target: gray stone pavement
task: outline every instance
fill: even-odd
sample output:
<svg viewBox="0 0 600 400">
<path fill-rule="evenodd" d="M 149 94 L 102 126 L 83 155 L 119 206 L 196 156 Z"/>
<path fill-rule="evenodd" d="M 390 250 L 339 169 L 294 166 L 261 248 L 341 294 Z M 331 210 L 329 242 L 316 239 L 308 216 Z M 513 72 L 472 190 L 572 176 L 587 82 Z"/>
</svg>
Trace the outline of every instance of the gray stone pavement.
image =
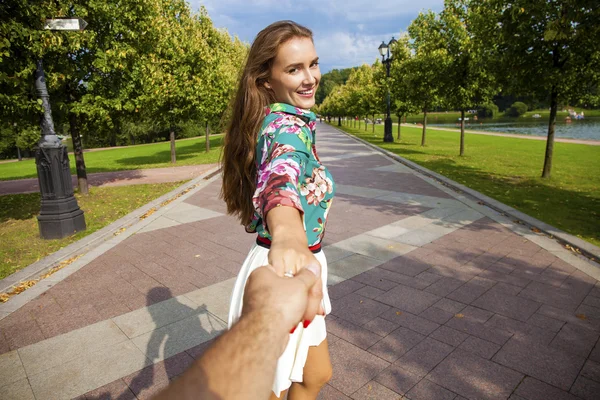
<svg viewBox="0 0 600 400">
<path fill-rule="evenodd" d="M 338 185 L 324 243 L 329 265 L 329 281 L 333 310 L 327 319 L 334 376 L 321 393 L 320 399 L 600 399 L 600 283 L 588 274 L 598 276 L 597 267 L 571 254 L 551 239 L 533 233 L 493 211 L 456 193 L 323 124 L 318 126 L 318 145 L 323 162 L 330 167 Z M 235 276 L 254 238 L 225 213 L 224 204 L 218 199 L 219 183 L 218 175 L 200 189 L 171 203 L 147 220 L 129 228 L 129 236 L 115 243 L 75 272 L 61 272 L 47 291 L 0 319 L 0 392 L 2 399 L 146 399 L 184 371 L 224 329 L 230 294 Z"/>
</svg>

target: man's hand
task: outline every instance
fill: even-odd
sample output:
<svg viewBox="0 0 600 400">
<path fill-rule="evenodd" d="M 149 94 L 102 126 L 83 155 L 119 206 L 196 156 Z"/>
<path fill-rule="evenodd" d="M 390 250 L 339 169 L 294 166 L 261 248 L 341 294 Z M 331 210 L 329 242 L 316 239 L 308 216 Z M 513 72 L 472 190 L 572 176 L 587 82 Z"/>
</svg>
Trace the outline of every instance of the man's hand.
<svg viewBox="0 0 600 400">
<path fill-rule="evenodd" d="M 245 288 L 242 315 L 258 315 L 267 316 L 272 322 L 283 331 L 288 332 L 300 322 L 305 320 L 312 321 L 319 309 L 323 295 L 322 289 L 320 264 L 313 263 L 300 270 L 294 278 L 279 277 L 272 266 L 265 266 L 258 268 L 250 275 Z"/>
</svg>

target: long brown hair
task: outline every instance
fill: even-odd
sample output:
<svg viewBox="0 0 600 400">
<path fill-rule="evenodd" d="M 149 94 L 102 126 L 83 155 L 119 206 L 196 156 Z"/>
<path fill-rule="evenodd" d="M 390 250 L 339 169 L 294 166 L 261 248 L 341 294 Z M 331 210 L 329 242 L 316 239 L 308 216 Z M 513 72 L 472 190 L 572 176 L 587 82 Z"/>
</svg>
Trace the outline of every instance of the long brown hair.
<svg viewBox="0 0 600 400">
<path fill-rule="evenodd" d="M 258 133 L 264 119 L 264 107 L 276 101 L 272 93 L 264 85 L 270 76 L 272 66 L 280 46 L 291 39 L 299 37 L 312 39 L 312 31 L 292 21 L 278 21 L 263 29 L 256 37 L 250 49 L 231 108 L 231 117 L 224 140 L 224 147 L 222 155 L 222 174 L 223 178 L 221 196 L 226 203 L 228 213 L 237 216 L 244 225 L 250 223 L 254 212 L 252 200 L 256 186 L 256 178 L 255 151 Z"/>
</svg>

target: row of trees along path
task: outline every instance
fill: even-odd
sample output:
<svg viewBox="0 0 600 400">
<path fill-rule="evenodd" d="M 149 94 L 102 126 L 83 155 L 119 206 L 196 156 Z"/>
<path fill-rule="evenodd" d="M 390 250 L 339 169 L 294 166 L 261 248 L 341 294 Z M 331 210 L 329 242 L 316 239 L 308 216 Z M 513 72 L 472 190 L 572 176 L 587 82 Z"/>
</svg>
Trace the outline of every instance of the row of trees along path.
<svg viewBox="0 0 600 400">
<path fill-rule="evenodd" d="M 43 58 L 55 122 L 58 128 L 70 132 L 73 143 L 80 192 L 87 193 L 87 180 L 80 136 L 85 134 L 87 142 L 98 146 L 153 141 L 167 129 L 171 142 L 171 161 L 175 163 L 175 132 L 183 126 L 217 127 L 231 95 L 239 70 L 247 51 L 247 45 L 214 27 L 204 8 L 194 13 L 185 0 L 122 0 L 118 2 L 99 0 L 3 1 L 0 8 L 0 152 L 16 147 L 33 148 L 39 137 L 39 116 L 42 111 L 35 94 L 33 76 L 36 60 Z M 51 32 L 42 29 L 45 18 L 80 17 L 89 23 L 83 32 Z"/>
<path fill-rule="evenodd" d="M 428 11 L 419 14 L 394 46 L 390 77 L 386 80 L 384 67 L 379 61 L 353 70 L 345 84 L 331 89 L 317 111 L 332 116 L 374 116 L 385 111 L 385 91 L 390 88 L 393 107 L 399 121 L 406 115 L 419 112 L 423 113 L 421 146 L 426 145 L 427 113 L 434 109 L 452 109 L 461 111 L 460 156 L 465 154 L 464 125 L 466 110 L 486 105 L 498 94 L 536 99 L 549 104 L 550 112 L 542 178 L 549 178 L 551 174 L 554 137 L 557 111 L 560 104 L 571 104 L 583 106 L 600 106 L 600 8 L 595 0 L 565 0 L 547 1 L 525 0 L 445 0 L 443 10 L 439 13 Z"/>
</svg>

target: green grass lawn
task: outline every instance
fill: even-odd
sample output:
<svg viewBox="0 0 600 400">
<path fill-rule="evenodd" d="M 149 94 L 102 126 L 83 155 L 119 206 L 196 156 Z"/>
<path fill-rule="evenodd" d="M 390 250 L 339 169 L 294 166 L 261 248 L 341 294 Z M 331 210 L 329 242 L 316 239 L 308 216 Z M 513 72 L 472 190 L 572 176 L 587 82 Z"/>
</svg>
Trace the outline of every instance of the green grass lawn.
<svg viewBox="0 0 600 400">
<path fill-rule="evenodd" d="M 215 135 L 210 138 L 211 152 L 205 153 L 205 138 L 184 139 L 176 142 L 177 161 L 175 165 L 170 163 L 170 142 L 165 142 L 152 144 L 131 146 L 121 148 L 84 152 L 87 173 L 106 172 L 152 168 L 160 168 L 178 166 L 215 163 L 219 160 L 223 135 Z M 0 180 L 7 180 L 37 177 L 36 166 L 33 158 L 19 162 L 0 163 Z M 72 174 L 75 174 L 75 161 L 72 154 L 69 154 Z"/>
<path fill-rule="evenodd" d="M 345 126 L 341 127 L 348 132 L 482 193 L 547 223 L 600 247 L 600 146 L 559 143 L 555 143 L 552 176 L 549 180 L 540 178 L 544 159 L 545 141 L 466 134 L 466 156 L 459 157 L 459 133 L 427 129 L 427 146 L 421 147 L 421 128 L 401 127 L 402 141 L 394 143 L 383 143 L 383 125 L 376 125 L 375 134 L 371 133 L 371 125 L 367 131 Z M 397 131 L 394 125 L 394 138 Z"/>
<path fill-rule="evenodd" d="M 81 208 L 85 213 L 87 230 L 59 240 L 44 240 L 39 237 L 37 218 L 40 208 L 40 193 L 0 196 L 0 279 L 5 277 L 50 254 L 106 226 L 136 209 L 180 186 L 183 182 L 176 183 L 137 185 L 113 187 L 91 187 L 89 196 L 75 195 Z"/>
</svg>

